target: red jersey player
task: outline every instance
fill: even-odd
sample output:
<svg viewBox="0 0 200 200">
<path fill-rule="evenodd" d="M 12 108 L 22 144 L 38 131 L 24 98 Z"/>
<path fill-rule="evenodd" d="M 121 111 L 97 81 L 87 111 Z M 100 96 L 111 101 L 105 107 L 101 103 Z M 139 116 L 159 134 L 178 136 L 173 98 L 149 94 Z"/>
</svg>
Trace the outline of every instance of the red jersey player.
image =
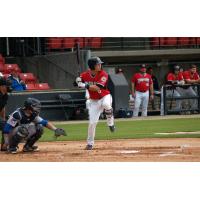
<svg viewBox="0 0 200 200">
<path fill-rule="evenodd" d="M 133 75 L 132 80 L 132 89 L 133 95 L 135 98 L 135 104 L 133 116 L 136 117 L 137 117 L 139 112 L 139 108 L 142 102 L 142 116 L 147 116 L 147 110 L 149 98 L 149 89 L 150 91 L 150 98 L 153 99 L 153 83 L 150 75 L 146 73 L 146 65 L 142 65 L 140 69 L 140 72 Z"/>
<path fill-rule="evenodd" d="M 109 90 L 107 88 L 108 79 L 108 75 L 104 70 L 103 71 L 101 66 L 103 62 L 101 60 L 99 57 L 93 57 L 88 60 L 88 62 L 89 70 L 88 70 L 84 72 L 80 75 L 81 76 L 76 78 L 76 82 L 79 88 L 84 88 L 88 90 L 90 99 L 90 102 L 88 106 L 89 114 L 89 119 L 88 134 L 86 150 L 92 150 L 94 144 L 95 132 L 96 126 L 98 122 L 100 114 L 105 110 L 105 112 L 107 120 L 107 124 L 109 127 L 111 132 L 115 131 L 113 112 L 112 105 L 112 97 Z"/>
<path fill-rule="evenodd" d="M 184 79 L 186 83 L 190 84 L 199 83 L 200 81 L 199 74 L 197 73 L 197 69 L 196 65 L 191 65 L 190 70 L 188 71 L 184 71 L 183 74 Z"/>
</svg>

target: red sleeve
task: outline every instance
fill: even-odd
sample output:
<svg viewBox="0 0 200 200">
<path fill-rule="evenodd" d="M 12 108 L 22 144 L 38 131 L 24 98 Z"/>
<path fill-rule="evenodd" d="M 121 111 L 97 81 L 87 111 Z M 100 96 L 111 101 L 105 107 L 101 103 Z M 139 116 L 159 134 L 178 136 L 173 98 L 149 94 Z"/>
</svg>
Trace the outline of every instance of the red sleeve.
<svg viewBox="0 0 200 200">
<path fill-rule="evenodd" d="M 88 72 L 84 72 L 80 74 L 81 79 L 84 81 L 86 81 L 87 73 Z"/>
<path fill-rule="evenodd" d="M 197 80 L 199 79 L 199 74 L 197 73 L 195 73 L 195 78 L 194 76 L 195 80 Z"/>
<path fill-rule="evenodd" d="M 108 74 L 106 72 L 102 72 L 99 77 L 98 82 L 97 80 L 97 84 L 99 84 L 103 86 L 105 86 L 108 80 Z"/>
<path fill-rule="evenodd" d="M 132 77 L 131 81 L 132 83 L 136 83 L 136 75 L 135 73 Z"/>
<path fill-rule="evenodd" d="M 173 81 L 174 79 L 174 77 L 172 73 L 169 73 L 167 76 L 167 81 Z"/>
<path fill-rule="evenodd" d="M 181 81 L 183 80 L 183 74 L 180 72 L 178 75 L 178 80 Z"/>
<path fill-rule="evenodd" d="M 153 82 L 151 76 L 149 77 L 150 81 L 150 86 Z"/>
<path fill-rule="evenodd" d="M 190 76 L 188 71 L 184 71 L 186 72 L 183 72 L 183 78 L 186 80 L 190 80 Z"/>
</svg>

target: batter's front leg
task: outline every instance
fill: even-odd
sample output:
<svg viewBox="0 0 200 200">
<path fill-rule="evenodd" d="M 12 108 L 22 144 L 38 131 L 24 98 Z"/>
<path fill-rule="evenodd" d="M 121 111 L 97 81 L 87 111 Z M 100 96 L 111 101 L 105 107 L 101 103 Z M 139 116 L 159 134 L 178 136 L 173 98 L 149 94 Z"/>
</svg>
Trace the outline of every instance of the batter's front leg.
<svg viewBox="0 0 200 200">
<path fill-rule="evenodd" d="M 95 135 L 96 131 L 96 127 L 97 123 L 89 123 L 88 127 L 88 131 L 87 144 L 93 146 L 94 144 Z"/>
<path fill-rule="evenodd" d="M 95 145 L 94 144 L 94 142 L 96 131 L 96 126 L 98 122 L 101 112 L 102 112 L 101 107 L 98 101 L 91 100 L 89 108 L 89 120 L 88 131 L 87 144 L 91 146 Z"/>
</svg>

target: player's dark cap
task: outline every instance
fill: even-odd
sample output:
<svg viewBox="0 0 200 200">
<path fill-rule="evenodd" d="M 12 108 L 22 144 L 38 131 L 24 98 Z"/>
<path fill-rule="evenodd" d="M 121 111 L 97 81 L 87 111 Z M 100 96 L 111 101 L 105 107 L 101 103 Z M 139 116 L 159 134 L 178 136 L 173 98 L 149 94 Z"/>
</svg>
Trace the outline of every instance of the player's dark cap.
<svg viewBox="0 0 200 200">
<path fill-rule="evenodd" d="M 103 63 L 99 57 L 92 57 L 88 59 L 88 64 L 89 68 L 93 70 L 95 66 L 95 65 L 99 64 L 103 64 L 104 62 Z"/>
</svg>

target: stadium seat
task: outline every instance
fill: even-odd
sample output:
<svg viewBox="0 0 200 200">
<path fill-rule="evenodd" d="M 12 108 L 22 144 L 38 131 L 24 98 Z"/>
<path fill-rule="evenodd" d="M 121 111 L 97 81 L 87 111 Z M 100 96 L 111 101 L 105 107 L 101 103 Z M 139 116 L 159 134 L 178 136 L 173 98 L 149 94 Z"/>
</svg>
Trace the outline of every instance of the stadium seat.
<svg viewBox="0 0 200 200">
<path fill-rule="evenodd" d="M 189 37 L 179 37 L 178 40 L 178 45 L 179 45 L 183 47 L 188 46 L 190 42 L 190 41 Z"/>
<path fill-rule="evenodd" d="M 191 37 L 189 38 L 190 42 L 189 41 L 190 45 L 196 45 L 196 38 L 195 37 Z"/>
<path fill-rule="evenodd" d="M 63 39 L 59 37 L 51 37 L 53 38 L 48 38 L 47 42 L 48 46 L 48 48 L 49 50 L 54 49 L 61 49 L 62 47 L 62 41 Z"/>
<path fill-rule="evenodd" d="M 159 37 L 152 37 L 150 40 L 151 46 L 154 48 L 159 47 L 160 43 L 159 41 Z"/>
<path fill-rule="evenodd" d="M 19 64 L 6 64 L 4 65 L 5 71 L 5 73 L 10 73 L 14 70 L 18 71 L 20 74 L 21 70 L 18 65 Z"/>
<path fill-rule="evenodd" d="M 159 39 L 160 47 L 164 47 L 166 44 L 166 38 L 164 37 L 160 37 Z"/>
<path fill-rule="evenodd" d="M 37 78 L 32 74 L 34 73 L 21 73 L 19 75 L 21 80 L 22 79 L 26 84 L 31 83 L 36 83 L 37 82 Z"/>
<path fill-rule="evenodd" d="M 76 37 L 78 38 L 74 38 L 75 45 L 77 42 L 79 44 L 80 48 L 83 48 L 84 46 L 84 38 L 82 37 Z"/>
<path fill-rule="evenodd" d="M 47 90 L 51 89 L 49 85 L 47 84 L 49 83 L 36 83 L 35 86 L 36 89 L 39 90 Z"/>
<path fill-rule="evenodd" d="M 3 74 L 3 77 L 7 79 L 10 75 L 11 74 Z"/>
<path fill-rule="evenodd" d="M 200 45 L 200 37 L 197 37 L 196 40 L 197 45 Z"/>
<path fill-rule="evenodd" d="M 175 37 L 166 37 L 165 41 L 165 45 L 169 47 L 172 47 L 177 45 L 177 38 Z"/>
<path fill-rule="evenodd" d="M 26 89 L 29 90 L 37 90 L 37 88 L 36 88 L 34 83 L 30 83 L 26 84 Z"/>
<path fill-rule="evenodd" d="M 92 38 L 91 39 L 91 48 L 101 48 L 102 46 L 102 38 L 100 37 L 94 37 Z"/>
<path fill-rule="evenodd" d="M 84 40 L 84 45 L 85 47 L 89 47 L 91 42 L 91 37 L 85 37 Z"/>
<path fill-rule="evenodd" d="M 68 38 L 63 38 L 62 46 L 64 49 L 73 48 L 75 47 L 75 38 L 71 37 L 66 37 Z"/>
</svg>

